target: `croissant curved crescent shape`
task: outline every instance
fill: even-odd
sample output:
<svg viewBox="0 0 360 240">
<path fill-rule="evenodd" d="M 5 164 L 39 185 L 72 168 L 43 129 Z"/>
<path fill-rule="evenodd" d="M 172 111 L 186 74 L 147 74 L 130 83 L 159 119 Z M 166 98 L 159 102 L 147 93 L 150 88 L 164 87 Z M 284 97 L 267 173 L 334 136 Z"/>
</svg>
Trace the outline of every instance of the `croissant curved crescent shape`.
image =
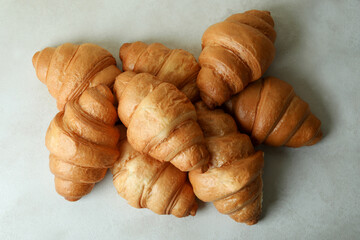
<svg viewBox="0 0 360 240">
<path fill-rule="evenodd" d="M 99 86 L 89 88 L 78 98 L 70 100 L 66 105 L 65 111 L 58 113 L 52 121 L 46 133 L 46 145 L 50 153 L 50 170 L 55 176 L 55 187 L 57 192 L 67 200 L 72 201 L 78 200 L 83 196 L 89 193 L 97 182 L 101 181 L 104 177 L 108 168 L 112 167 L 118 156 L 118 152 L 117 145 L 120 133 L 114 126 L 117 119 L 116 109 L 113 105 L 114 99 L 110 89 L 104 85 L 97 85 Z"/>
<path fill-rule="evenodd" d="M 133 149 L 126 139 L 119 143 L 120 156 L 111 170 L 113 175 L 113 183 L 120 196 L 127 200 L 130 205 L 137 208 L 147 208 L 158 214 L 171 214 L 177 217 L 185 217 L 189 215 L 195 216 L 197 209 L 197 205 L 192 187 L 187 179 L 187 174 L 181 171 L 168 162 L 161 162 L 140 153 Z"/>
<path fill-rule="evenodd" d="M 312 114 L 308 104 L 297 96 L 294 91 L 293 87 L 289 84 L 279 79 L 272 77 L 268 77 L 251 84 L 244 90 L 227 102 L 225 106 L 233 115 L 241 128 L 250 135 L 254 143 L 259 144 L 263 143 L 273 146 L 280 146 L 284 145 L 290 147 L 297 147 L 314 145 L 321 140 L 322 136 L 321 125 L 321 121 Z"/>
<path fill-rule="evenodd" d="M 147 154 L 160 161 L 166 162 L 170 162 L 182 171 L 189 171 L 196 168 L 205 167 L 208 160 L 208 154 L 201 129 L 196 121 L 196 113 L 194 107 L 188 98 L 173 85 L 169 83 L 161 81 L 154 76 L 147 73 L 124 72 L 117 77 L 114 86 L 115 95 L 118 100 L 118 114 L 123 124 L 128 128 L 127 131 L 128 140 L 134 149 L 144 154 Z"/>
<path fill-rule="evenodd" d="M 133 71 L 137 73 L 149 73 L 159 78 L 160 80 L 174 84 L 182 92 L 193 102 L 199 99 L 199 92 L 195 82 L 200 69 L 200 67 L 195 58 L 191 53 L 181 49 L 170 49 L 159 43 L 147 44 L 139 41 L 132 43 L 126 43 L 121 46 L 119 53 L 120 58 L 122 61 L 124 71 Z"/>
<path fill-rule="evenodd" d="M 209 168 L 207 172 L 203 173 L 197 170 L 189 172 L 189 178 L 194 190 L 196 196 L 201 200 L 207 202 L 213 202 L 215 206 L 220 213 L 228 215 L 237 222 L 243 222 L 250 225 L 257 223 L 261 213 L 262 203 L 262 170 L 264 165 L 263 152 L 259 151 L 255 152 L 249 137 L 238 132 L 236 124 L 232 117 L 219 109 L 213 111 L 208 109 L 203 102 L 197 102 L 196 107 L 198 117 L 198 121 L 204 132 L 207 147 L 211 156 L 209 163 Z"/>
<path fill-rule="evenodd" d="M 258 79 L 262 76 L 273 60 L 275 55 L 275 50 L 274 43 L 276 36 L 273 19 L 268 11 L 251 10 L 246 12 L 232 15 L 224 21 L 213 25 L 208 28 L 203 35 L 202 40 L 202 51 L 199 58 L 201 69 L 197 78 L 197 85 L 200 91 L 200 96 L 207 106 L 211 108 L 221 105 L 229 99 L 233 95 L 243 90 L 249 83 Z"/>
<path fill-rule="evenodd" d="M 113 56 L 106 50 L 94 44 L 86 43 L 81 45 L 77 45 L 69 43 L 66 43 L 56 48 L 48 47 L 34 54 L 32 61 L 38 77 L 44 84 L 46 84 L 50 93 L 57 101 L 57 107 L 61 112 L 64 108 L 65 104 L 72 99 L 80 96 L 84 92 L 86 88 L 102 84 L 112 87 L 116 77 L 122 72 L 116 67 L 116 62 Z"/>
</svg>

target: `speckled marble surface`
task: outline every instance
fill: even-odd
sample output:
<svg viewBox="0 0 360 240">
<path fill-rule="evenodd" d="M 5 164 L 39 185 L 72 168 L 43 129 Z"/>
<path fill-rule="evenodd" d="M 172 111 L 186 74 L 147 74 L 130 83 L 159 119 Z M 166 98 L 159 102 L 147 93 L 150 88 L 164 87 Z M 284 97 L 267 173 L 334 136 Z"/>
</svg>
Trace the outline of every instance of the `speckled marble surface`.
<svg viewBox="0 0 360 240">
<path fill-rule="evenodd" d="M 360 156 L 360 96 L 359 92 L 360 70 L 360 1 L 290 1 L 272 0 L 186 1 L 47 1 L 43 0 L 25 1 L 8 1 L 0 0 L 0 67 L 1 71 L 0 92 L 0 239 L 358 239 L 360 235 Z M 291 83 L 299 95 L 310 104 L 312 110 L 323 122 L 324 140 L 315 146 L 297 149 L 261 147 L 265 152 L 263 217 L 257 225 L 251 227 L 233 222 L 229 217 L 219 214 L 212 204 L 201 204 L 197 216 L 180 219 L 170 216 L 158 216 L 147 210 L 138 210 L 131 207 L 117 195 L 109 173 L 103 181 L 96 185 L 92 193 L 75 203 L 65 202 L 54 190 L 53 177 L 48 168 L 48 152 L 44 145 L 44 138 L 48 124 L 56 113 L 55 102 L 48 93 L 46 88 L 36 77 L 31 61 L 32 56 L 36 51 L 48 46 L 56 46 L 65 42 L 92 42 L 100 45 L 112 52 L 118 60 L 118 50 L 122 43 L 140 40 L 148 42 L 161 42 L 172 48 L 184 48 L 198 57 L 201 50 L 200 43 L 202 34 L 208 26 L 222 20 L 232 13 L 241 12 L 254 8 L 270 10 L 275 20 L 277 33 L 275 61 L 265 75 L 273 75 Z"/>
</svg>

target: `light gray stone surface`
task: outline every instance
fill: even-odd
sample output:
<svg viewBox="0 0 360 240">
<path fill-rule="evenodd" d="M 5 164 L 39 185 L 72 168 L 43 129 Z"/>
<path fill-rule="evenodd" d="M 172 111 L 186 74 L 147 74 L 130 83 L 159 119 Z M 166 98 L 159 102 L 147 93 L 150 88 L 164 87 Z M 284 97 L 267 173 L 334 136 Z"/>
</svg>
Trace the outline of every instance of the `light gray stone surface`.
<svg viewBox="0 0 360 240">
<path fill-rule="evenodd" d="M 186 1 L 47 1 L 43 0 L 25 1 L 8 1 L 0 0 L 0 157 L 0 239 L 360 239 L 360 233 L 360 156 L 360 99 L 359 95 L 360 71 L 360 1 L 285 1 L 277 0 Z M 57 112 L 54 101 L 43 84 L 37 79 L 31 61 L 32 56 L 36 51 L 48 46 L 56 46 L 65 42 L 83 43 L 92 42 L 100 45 L 112 52 L 118 60 L 118 50 L 122 43 L 140 40 L 148 42 L 161 42 L 172 48 L 184 48 L 198 57 L 201 50 L 201 35 L 209 25 L 220 21 L 233 13 L 241 12 L 254 8 L 270 10 L 275 20 L 277 33 L 275 61 L 265 75 L 273 75 L 291 83 L 299 95 L 310 104 L 312 111 L 321 119 L 325 139 L 315 146 L 296 149 L 262 147 L 265 153 L 263 217 L 257 225 L 249 227 L 232 221 L 229 217 L 219 214 L 212 204 L 201 204 L 197 216 L 180 219 L 170 216 L 158 216 L 147 210 L 134 209 L 118 196 L 112 184 L 112 178 L 109 173 L 105 180 L 96 185 L 92 193 L 75 203 L 64 201 L 54 190 L 53 177 L 48 168 L 48 152 L 44 145 L 44 139 L 48 124 Z"/>
</svg>

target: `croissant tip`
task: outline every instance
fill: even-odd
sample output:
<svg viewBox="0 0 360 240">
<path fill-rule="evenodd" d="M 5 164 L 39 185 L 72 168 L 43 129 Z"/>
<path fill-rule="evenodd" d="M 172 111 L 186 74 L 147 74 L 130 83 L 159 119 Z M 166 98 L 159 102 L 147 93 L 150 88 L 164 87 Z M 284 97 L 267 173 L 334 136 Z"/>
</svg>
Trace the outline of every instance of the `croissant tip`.
<svg viewBox="0 0 360 240">
<path fill-rule="evenodd" d="M 123 61 L 123 59 L 127 54 L 129 48 L 131 44 L 132 43 L 124 43 L 120 48 L 119 52 L 119 56 L 122 61 Z"/>
<path fill-rule="evenodd" d="M 72 202 L 75 202 L 79 200 L 81 198 L 75 197 L 65 197 L 64 196 L 65 200 Z"/>
<path fill-rule="evenodd" d="M 65 104 L 59 101 L 57 101 L 57 107 L 60 112 L 63 111 L 64 111 L 65 107 Z"/>
<path fill-rule="evenodd" d="M 254 224 L 258 223 L 258 219 L 257 218 L 246 222 L 245 223 L 250 226 L 251 225 L 256 225 Z"/>
<path fill-rule="evenodd" d="M 259 214 L 258 214 L 252 218 L 244 222 L 246 224 L 250 226 L 253 225 L 257 224 L 261 216 L 260 212 Z"/>
<path fill-rule="evenodd" d="M 204 164 L 201 168 L 201 172 L 203 173 L 207 172 L 209 168 L 209 164 L 207 163 L 208 164 Z"/>
<path fill-rule="evenodd" d="M 323 133 L 321 129 L 319 131 L 313 139 L 314 140 L 312 140 L 306 145 L 309 146 L 310 146 L 314 145 L 319 142 L 322 138 L 323 137 Z"/>
<path fill-rule="evenodd" d="M 271 15 L 271 12 L 267 10 L 263 10 L 253 9 L 251 10 L 246 11 L 243 13 L 264 13 L 270 15 Z"/>
<path fill-rule="evenodd" d="M 195 216 L 198 208 L 198 204 L 195 202 L 191 210 L 190 209 L 190 214 L 191 216 Z"/>
<path fill-rule="evenodd" d="M 32 59 L 32 63 L 35 68 L 36 68 L 36 64 L 38 56 L 40 52 L 38 51 L 33 55 Z"/>
</svg>

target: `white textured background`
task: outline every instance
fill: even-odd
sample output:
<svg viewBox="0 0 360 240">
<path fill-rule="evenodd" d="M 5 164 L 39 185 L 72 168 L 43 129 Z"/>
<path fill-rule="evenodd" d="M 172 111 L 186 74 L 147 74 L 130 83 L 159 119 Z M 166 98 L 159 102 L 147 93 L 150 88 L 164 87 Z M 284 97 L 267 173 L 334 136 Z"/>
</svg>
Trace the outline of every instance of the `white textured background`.
<svg viewBox="0 0 360 240">
<path fill-rule="evenodd" d="M 360 1 L 283 1 L 279 0 L 253 1 L 248 0 L 216 1 L 85 1 L 69 1 L 25 0 L 8 1 L 0 0 L 0 215 L 0 239 L 332 239 L 360 239 L 360 142 L 359 138 L 360 108 Z M 44 145 L 44 137 L 48 124 L 56 113 L 55 101 L 48 93 L 46 88 L 36 77 L 31 61 L 32 55 L 47 46 L 56 46 L 65 42 L 93 42 L 109 50 L 118 58 L 118 50 L 122 43 L 140 40 L 148 42 L 161 42 L 171 48 L 184 48 L 199 57 L 202 32 L 210 25 L 222 20 L 231 14 L 248 10 L 254 8 L 270 10 L 275 20 L 278 37 L 276 41 L 276 58 L 266 75 L 274 75 L 292 84 L 299 95 L 310 104 L 312 111 L 321 119 L 325 138 L 316 146 L 297 149 L 263 147 L 265 158 L 263 217 L 257 225 L 251 227 L 236 223 L 226 216 L 219 214 L 211 204 L 202 204 L 196 216 L 180 219 L 170 216 L 158 216 L 147 210 L 138 210 L 131 207 L 117 195 L 109 173 L 104 181 L 96 185 L 92 193 L 75 203 L 66 202 L 54 191 L 53 178 L 48 168 L 48 152 Z"/>
</svg>

